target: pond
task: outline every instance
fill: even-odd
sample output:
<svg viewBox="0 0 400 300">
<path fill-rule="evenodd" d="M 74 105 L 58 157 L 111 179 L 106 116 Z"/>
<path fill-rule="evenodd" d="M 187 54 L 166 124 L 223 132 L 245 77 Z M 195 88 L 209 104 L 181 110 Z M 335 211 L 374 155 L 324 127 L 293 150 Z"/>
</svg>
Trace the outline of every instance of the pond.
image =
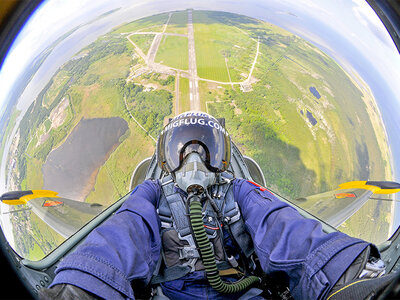
<svg viewBox="0 0 400 300">
<path fill-rule="evenodd" d="M 306 115 L 310 123 L 314 126 L 317 124 L 317 121 L 313 115 L 308 109 Z"/>
<path fill-rule="evenodd" d="M 322 98 L 321 97 L 321 96 L 315 87 L 310 87 L 309 89 L 310 91 L 314 96 L 315 97 L 318 99 Z"/>
</svg>

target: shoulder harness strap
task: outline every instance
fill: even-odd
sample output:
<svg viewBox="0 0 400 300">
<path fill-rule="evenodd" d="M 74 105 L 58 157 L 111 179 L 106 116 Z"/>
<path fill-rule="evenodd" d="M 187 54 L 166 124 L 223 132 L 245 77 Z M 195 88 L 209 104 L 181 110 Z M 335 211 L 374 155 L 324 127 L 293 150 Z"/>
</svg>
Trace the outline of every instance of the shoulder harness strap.
<svg viewBox="0 0 400 300">
<path fill-rule="evenodd" d="M 173 219 L 165 220 L 166 221 L 172 221 L 174 229 L 178 232 L 179 239 L 187 241 L 189 245 L 180 248 L 179 253 L 180 259 L 184 259 L 189 260 L 182 265 L 190 265 L 191 271 L 195 271 L 195 265 L 200 256 L 198 251 L 192 234 L 191 233 L 190 225 L 185 204 L 183 199 L 181 195 L 175 191 L 175 185 L 172 179 L 171 174 L 165 178 L 161 184 L 162 190 L 164 194 L 166 201 L 165 205 L 161 202 L 159 210 L 159 216 L 162 212 L 160 209 L 161 208 L 166 212 L 165 209 L 168 209 L 170 213 L 166 215 L 171 215 Z M 167 205 L 168 207 L 160 207 Z M 161 215 L 160 220 L 162 219 Z"/>
</svg>

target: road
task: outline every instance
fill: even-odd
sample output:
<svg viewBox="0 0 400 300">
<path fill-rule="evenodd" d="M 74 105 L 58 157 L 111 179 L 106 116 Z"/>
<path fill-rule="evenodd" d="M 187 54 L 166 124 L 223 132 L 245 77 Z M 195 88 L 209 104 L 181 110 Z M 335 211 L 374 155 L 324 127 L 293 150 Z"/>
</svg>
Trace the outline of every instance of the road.
<svg viewBox="0 0 400 300">
<path fill-rule="evenodd" d="M 175 83 L 175 95 L 176 93 L 175 100 L 175 115 L 178 115 L 180 112 L 179 108 L 180 92 L 179 88 L 180 84 L 180 74 L 178 71 L 176 76 Z"/>
<path fill-rule="evenodd" d="M 190 104 L 190 109 L 196 111 L 201 111 L 200 100 L 198 86 L 198 81 L 197 68 L 195 50 L 194 31 L 192 19 L 192 10 L 188 10 L 188 34 L 189 68 L 189 82 Z"/>
<path fill-rule="evenodd" d="M 164 24 L 163 31 L 159 33 L 156 33 L 151 46 L 148 52 L 146 63 L 151 67 L 154 63 L 155 57 L 157 53 L 160 43 L 168 25 L 171 17 L 173 13 L 169 13 L 169 16 L 167 22 Z"/>
<path fill-rule="evenodd" d="M 198 77 L 197 68 L 194 33 L 193 18 L 193 10 L 188 10 L 188 22 L 187 24 L 188 34 L 167 33 L 166 31 L 173 13 L 169 13 L 168 19 L 164 25 L 162 32 L 155 32 L 151 31 L 147 32 L 129 32 L 121 33 L 121 35 L 126 35 L 127 38 L 134 47 L 138 55 L 144 60 L 146 67 L 142 68 L 144 73 L 149 71 L 176 76 L 176 80 L 178 84 L 175 85 L 176 89 L 176 93 L 175 114 L 179 113 L 179 78 L 184 77 L 189 79 L 190 110 L 197 111 L 201 111 L 201 106 L 199 88 L 199 80 L 216 83 L 222 85 L 242 85 L 240 84 L 250 85 L 253 72 L 260 53 L 260 41 L 252 38 L 256 43 L 256 52 L 249 74 L 245 80 L 238 82 L 232 82 L 231 79 L 227 82 L 212 80 Z M 183 70 L 174 68 L 155 62 L 155 59 L 163 37 L 164 35 L 183 36 L 188 38 L 188 54 L 189 70 Z M 154 35 L 153 41 L 147 54 L 146 54 L 129 38 L 133 35 Z M 228 62 L 226 58 L 226 65 L 229 77 Z"/>
<path fill-rule="evenodd" d="M 130 38 L 130 36 L 134 35 L 136 33 L 133 33 L 129 35 L 128 34 L 127 38 L 132 45 L 134 46 L 135 50 L 143 60 L 147 63 L 147 57 L 143 52 Z"/>
<path fill-rule="evenodd" d="M 259 43 L 259 38 L 258 36 L 257 44 L 256 55 L 253 62 L 248 78 L 246 79 L 244 83 L 249 83 L 249 82 L 251 79 L 251 77 L 255 67 L 255 65 L 257 61 L 258 56 L 260 52 L 259 51 L 260 41 Z"/>
<path fill-rule="evenodd" d="M 127 105 L 126 98 L 124 95 L 124 101 L 125 107 L 130 116 L 141 129 L 146 132 L 147 135 L 155 142 L 157 142 L 155 138 L 151 135 L 150 134 L 137 120 L 131 113 L 129 110 L 128 106 Z"/>
</svg>

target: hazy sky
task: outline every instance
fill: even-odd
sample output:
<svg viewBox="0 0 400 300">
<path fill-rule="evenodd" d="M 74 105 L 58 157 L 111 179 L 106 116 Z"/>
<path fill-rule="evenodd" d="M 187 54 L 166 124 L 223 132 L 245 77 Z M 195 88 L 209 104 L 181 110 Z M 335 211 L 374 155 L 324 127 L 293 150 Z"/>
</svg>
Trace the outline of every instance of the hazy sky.
<svg viewBox="0 0 400 300">
<path fill-rule="evenodd" d="M 169 4 L 171 10 L 191 7 L 196 8 L 224 10 L 239 12 L 246 15 L 285 24 L 286 28 L 329 50 L 335 55 L 339 63 L 351 64 L 334 44 L 331 36 L 321 33 L 324 28 L 341 35 L 352 47 L 357 49 L 362 55 L 370 59 L 371 63 L 383 78 L 390 83 L 393 89 L 399 89 L 396 94 L 400 95 L 400 88 L 398 84 L 400 76 L 400 57 L 391 39 L 380 20 L 366 2 L 359 0 L 325 0 L 321 1 L 309 0 L 303 0 L 239 1 L 228 1 L 204 0 L 202 1 L 169 1 L 167 6 L 163 0 L 163 6 L 167 11 Z M 158 1 L 143 0 L 134 2 L 121 0 L 114 1 L 70 0 L 50 0 L 41 5 L 20 34 L 0 71 L 0 109 L 17 77 L 33 59 L 47 46 L 58 37 L 79 24 L 90 21 L 95 17 L 114 8 L 136 5 L 154 5 L 156 13 Z"/>
</svg>

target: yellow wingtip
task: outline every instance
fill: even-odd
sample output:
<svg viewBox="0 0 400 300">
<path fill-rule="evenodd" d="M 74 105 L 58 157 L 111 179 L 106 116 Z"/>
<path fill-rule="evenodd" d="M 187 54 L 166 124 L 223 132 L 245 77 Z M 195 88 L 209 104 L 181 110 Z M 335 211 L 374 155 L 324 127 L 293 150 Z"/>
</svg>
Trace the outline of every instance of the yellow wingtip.
<svg viewBox="0 0 400 300">
<path fill-rule="evenodd" d="M 30 200 L 38 198 L 46 198 L 44 197 L 53 198 L 59 198 L 58 193 L 50 190 L 32 190 L 32 194 L 29 194 L 24 196 L 17 199 L 9 200 L 2 200 L 3 203 L 9 205 L 20 205 L 27 204 Z"/>
<path fill-rule="evenodd" d="M 399 192 L 400 192 L 400 189 L 388 189 L 382 188 L 378 186 L 367 184 L 368 181 L 352 181 L 344 183 L 343 183 L 339 185 L 339 189 L 363 189 L 372 191 L 375 194 L 393 194 Z"/>
</svg>

